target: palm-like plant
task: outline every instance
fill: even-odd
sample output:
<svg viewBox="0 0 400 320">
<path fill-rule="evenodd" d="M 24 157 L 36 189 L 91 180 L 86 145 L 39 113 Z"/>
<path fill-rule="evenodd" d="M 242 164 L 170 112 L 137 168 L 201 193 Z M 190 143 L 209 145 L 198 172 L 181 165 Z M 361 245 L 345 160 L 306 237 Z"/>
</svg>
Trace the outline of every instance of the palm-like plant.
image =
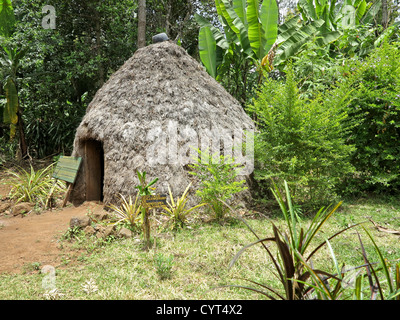
<svg viewBox="0 0 400 320">
<path fill-rule="evenodd" d="M 332 239 L 340 234 L 356 225 L 350 226 L 336 233 L 310 251 L 310 245 L 324 224 L 333 214 L 341 204 L 341 202 L 332 208 L 321 208 L 314 217 L 307 229 L 303 228 L 292 203 L 290 194 L 287 183 L 285 181 L 285 192 L 286 202 L 275 184 L 273 193 L 279 205 L 284 217 L 288 231 L 288 233 L 282 233 L 273 223 L 273 236 L 265 238 L 261 238 L 245 223 L 258 240 L 242 248 L 235 256 L 230 263 L 230 268 L 245 250 L 254 245 L 261 244 L 268 254 L 273 263 L 275 270 L 274 274 L 279 280 L 283 287 L 284 295 L 274 288 L 267 285 L 250 280 L 244 279 L 258 286 L 255 287 L 236 286 L 257 292 L 271 299 L 277 299 L 298 300 L 307 299 L 310 293 L 316 290 L 323 291 L 328 299 L 333 299 L 338 293 L 329 289 L 326 284 L 327 279 L 332 279 L 341 280 L 337 274 L 333 274 L 320 270 L 314 268 L 311 260 L 318 251 Z M 272 242 L 277 246 L 278 257 L 275 257 L 269 247 L 264 244 L 267 242 Z"/>
<path fill-rule="evenodd" d="M 136 170 L 136 171 L 139 181 L 140 184 L 135 187 L 139 190 L 139 195 L 142 196 L 152 195 L 155 188 L 150 186 L 155 184 L 158 180 L 158 178 L 153 179 L 150 183 L 147 183 L 146 178 L 146 173 L 145 171 L 141 173 L 140 171 Z M 141 213 L 143 230 L 144 234 L 145 242 L 145 249 L 147 250 L 150 246 L 150 229 L 149 212 L 148 208 L 141 206 L 140 209 Z"/>
<path fill-rule="evenodd" d="M 11 45 L 9 45 L 2 43 L 0 53 L 0 65 L 3 70 L 3 83 L 6 100 L 6 104 L 3 113 L 3 119 L 4 123 L 10 124 L 10 139 L 15 136 L 17 127 L 19 130 L 20 145 L 22 157 L 27 156 L 27 146 L 21 118 L 21 110 L 19 102 L 17 80 L 17 73 L 21 60 L 25 56 L 27 49 L 19 49 Z M 12 34 L 15 22 L 15 19 L 12 5 L 10 0 L 0 0 L 0 38 L 4 37 L 6 43 Z"/>
<path fill-rule="evenodd" d="M 279 26 L 279 34 L 276 42 L 278 46 L 275 57 L 274 64 L 277 65 L 283 63 L 303 49 L 303 45 L 311 40 L 315 39 L 316 43 L 322 48 L 326 48 L 329 44 L 334 42 L 340 38 L 346 25 L 350 23 L 350 27 L 372 23 L 381 6 L 381 0 L 377 0 L 369 3 L 365 0 L 350 0 L 339 3 L 335 0 L 299 0 L 297 6 L 302 18 L 296 16 Z M 351 22 L 348 22 L 349 17 L 351 17 Z M 345 10 L 350 7 L 350 11 Z"/>
<path fill-rule="evenodd" d="M 206 204 L 207 203 L 202 203 L 190 208 L 187 205 L 188 197 L 187 199 L 189 189 L 192 183 L 189 184 L 181 196 L 182 197 L 177 197 L 175 201 L 170 188 L 168 185 L 170 200 L 171 201 L 167 201 L 167 207 L 163 207 L 165 211 L 161 213 L 170 218 L 172 228 L 175 229 L 178 227 L 183 227 L 187 220 L 188 215 L 194 210 Z"/>
<path fill-rule="evenodd" d="M 54 183 L 52 177 L 53 163 L 47 167 L 36 171 L 31 165 L 29 171 L 19 167 L 16 171 L 8 170 L 9 174 L 12 176 L 11 181 L 12 187 L 9 194 L 10 198 L 15 200 L 17 202 L 35 202 L 45 206 L 47 199 L 54 191 L 58 192 L 62 191 L 65 187 L 61 182 Z"/>
<path fill-rule="evenodd" d="M 134 202 L 131 196 L 127 198 L 120 194 L 119 196 L 121 201 L 119 206 L 112 204 L 108 205 L 109 208 L 112 209 L 118 220 L 115 223 L 115 225 L 122 223 L 127 223 L 132 229 L 136 228 L 140 220 L 141 214 L 141 202 L 136 195 Z"/>
<path fill-rule="evenodd" d="M 216 78 L 218 73 L 218 68 L 223 64 L 225 57 L 236 50 L 252 65 L 256 60 L 259 66 L 275 42 L 277 36 L 278 20 L 278 8 L 276 0 L 262 0 L 261 6 L 257 0 L 215 0 L 215 4 L 219 19 L 224 31 L 224 32 L 212 25 L 209 21 L 196 14 L 196 21 L 200 24 L 199 39 L 199 48 L 200 58 L 210 75 Z"/>
</svg>

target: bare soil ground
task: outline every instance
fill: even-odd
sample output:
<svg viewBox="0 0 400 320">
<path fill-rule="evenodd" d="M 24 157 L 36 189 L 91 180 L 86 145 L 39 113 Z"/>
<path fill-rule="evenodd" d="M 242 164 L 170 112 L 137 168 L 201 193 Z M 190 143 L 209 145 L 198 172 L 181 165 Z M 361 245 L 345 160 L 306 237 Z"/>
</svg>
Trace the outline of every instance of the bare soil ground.
<svg viewBox="0 0 400 320">
<path fill-rule="evenodd" d="M 93 213 L 99 210 L 103 210 L 103 206 L 93 202 L 88 202 L 78 207 L 68 206 L 62 209 L 55 209 L 42 212 L 39 214 L 32 212 L 25 216 L 20 215 L 16 216 L 0 214 L 0 273 L 20 273 L 24 271 L 29 264 L 38 263 L 42 266 L 48 264 L 52 265 L 55 267 L 59 266 L 62 261 L 62 257 L 69 254 L 75 254 L 72 252 L 66 252 L 67 248 L 61 248 L 59 241 L 62 234 L 68 230 L 71 218 L 85 216 L 89 210 Z M 0 195 L 4 197 L 7 195 L 9 188 L 5 185 L 0 185 Z"/>
</svg>

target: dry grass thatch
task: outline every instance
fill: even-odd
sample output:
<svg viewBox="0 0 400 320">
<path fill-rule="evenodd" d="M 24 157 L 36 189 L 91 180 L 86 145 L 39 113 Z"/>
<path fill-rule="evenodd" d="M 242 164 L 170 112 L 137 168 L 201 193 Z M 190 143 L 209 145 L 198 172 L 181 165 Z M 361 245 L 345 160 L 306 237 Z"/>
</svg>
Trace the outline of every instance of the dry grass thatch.
<svg viewBox="0 0 400 320">
<path fill-rule="evenodd" d="M 87 112 L 76 132 L 73 156 L 83 156 L 83 165 L 79 174 L 71 196 L 74 203 L 87 200 L 88 173 L 92 170 L 88 153 L 86 149 L 87 141 L 98 141 L 102 146 L 104 153 L 104 181 L 102 190 L 105 203 L 115 202 L 119 193 L 126 195 L 136 193 L 135 187 L 138 183 L 135 170 L 146 171 L 149 179 L 158 177 L 159 181 L 156 185 L 158 193 L 167 193 L 169 183 L 175 195 L 180 195 L 193 178 L 188 172 L 187 163 L 194 151 L 189 146 L 199 147 L 204 150 L 208 140 L 215 143 L 225 139 L 223 146 L 227 146 L 243 132 L 253 130 L 253 124 L 240 105 L 222 86 L 209 76 L 200 64 L 186 53 L 184 49 L 169 41 L 165 41 L 140 49 L 117 71 L 110 78 L 98 92 L 88 107 Z M 192 193 L 197 186 L 195 182 Z M 222 149 L 218 145 L 215 150 Z"/>
</svg>

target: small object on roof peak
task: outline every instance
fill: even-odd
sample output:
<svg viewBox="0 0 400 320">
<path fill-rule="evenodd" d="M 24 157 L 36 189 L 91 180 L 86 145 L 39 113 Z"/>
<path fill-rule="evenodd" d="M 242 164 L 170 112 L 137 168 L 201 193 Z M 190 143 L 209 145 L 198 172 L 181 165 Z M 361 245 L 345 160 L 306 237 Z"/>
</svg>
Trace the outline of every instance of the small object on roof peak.
<svg viewBox="0 0 400 320">
<path fill-rule="evenodd" d="M 156 43 L 166 41 L 170 40 L 169 39 L 166 33 L 162 33 L 158 34 L 152 37 L 152 40 L 153 44 Z"/>
</svg>

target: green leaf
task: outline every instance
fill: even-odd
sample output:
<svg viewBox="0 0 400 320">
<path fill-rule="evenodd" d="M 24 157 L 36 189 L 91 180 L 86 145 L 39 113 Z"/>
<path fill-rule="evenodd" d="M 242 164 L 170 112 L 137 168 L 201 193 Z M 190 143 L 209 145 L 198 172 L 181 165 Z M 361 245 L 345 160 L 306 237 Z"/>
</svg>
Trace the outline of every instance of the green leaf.
<svg viewBox="0 0 400 320">
<path fill-rule="evenodd" d="M 13 80 L 9 77 L 4 87 L 5 91 L 6 100 L 7 100 L 3 113 L 3 121 L 6 123 L 11 124 L 11 128 L 10 137 L 12 139 L 15 134 L 15 127 L 18 122 L 18 117 L 19 105 L 17 89 Z"/>
<path fill-rule="evenodd" d="M 365 0 L 362 0 L 356 9 L 356 23 L 359 24 L 367 9 L 367 4 Z"/>
<path fill-rule="evenodd" d="M 258 0 L 247 0 L 248 5 L 247 9 L 248 31 L 248 36 L 250 43 L 252 49 L 256 55 L 258 59 L 262 59 L 265 55 L 266 40 L 264 31 L 261 23 L 259 17 L 259 9 Z"/>
<path fill-rule="evenodd" d="M 12 5 L 11 0 L 0 0 L 0 36 L 3 36 L 7 38 L 11 36 L 13 28 L 14 28 L 15 20 L 14 13 Z"/>
<path fill-rule="evenodd" d="M 248 34 L 248 29 L 237 14 L 233 8 L 228 0 L 221 0 L 220 5 L 221 11 L 223 16 L 226 20 L 228 24 L 231 29 L 236 35 L 242 48 L 242 50 L 246 56 L 250 57 L 253 55 Z M 248 23 L 249 25 L 249 20 Z"/>
<path fill-rule="evenodd" d="M 299 0 L 298 5 L 299 10 L 303 13 L 303 18 L 307 21 L 311 19 L 313 20 L 317 20 L 318 19 L 317 16 L 313 1 L 314 0 Z"/>
<path fill-rule="evenodd" d="M 341 33 L 338 31 L 327 31 L 325 26 L 326 22 L 320 18 L 319 20 L 315 21 L 296 30 L 292 29 L 296 27 L 288 28 L 283 34 L 279 35 L 278 40 L 280 44 L 275 62 L 277 64 L 279 64 L 286 60 L 300 51 L 303 45 L 313 37 L 316 36 L 317 38 L 316 43 L 321 46 L 324 46 L 336 40 L 340 37 Z"/>
<path fill-rule="evenodd" d="M 319 37 L 316 42 L 318 45 L 322 47 L 337 40 L 341 35 L 341 32 L 337 31 L 330 31 L 328 30 L 324 32 L 320 32 L 316 35 L 319 36 Z"/>
<path fill-rule="evenodd" d="M 210 27 L 201 27 L 199 33 L 199 50 L 200 58 L 202 62 L 206 68 L 207 72 L 214 78 L 216 78 L 217 69 L 216 62 L 216 42 Z"/>
<path fill-rule="evenodd" d="M 360 20 L 360 24 L 364 24 L 372 23 L 374 18 L 375 18 L 378 13 L 380 9 L 382 4 L 381 0 L 376 0 L 371 6 Z"/>
<path fill-rule="evenodd" d="M 195 19 L 198 24 L 202 27 L 209 27 L 212 32 L 214 37 L 216 41 L 216 45 L 223 49 L 224 50 L 228 50 L 229 48 L 229 44 L 221 31 L 217 28 L 212 25 L 208 20 L 201 16 L 196 13 L 195 15 Z"/>
<path fill-rule="evenodd" d="M 244 25 L 246 26 L 248 25 L 246 13 L 246 0 L 233 0 L 233 9 Z"/>
<path fill-rule="evenodd" d="M 392 293 L 394 292 L 394 289 L 388 266 L 386 261 L 381 251 L 377 245 L 374 239 L 368 230 L 363 226 L 363 228 L 366 233 L 372 242 L 376 252 L 377 252 L 378 255 L 382 265 L 382 269 L 386 278 L 387 284 L 389 288 L 389 292 Z"/>
<path fill-rule="evenodd" d="M 266 42 L 264 50 L 265 55 L 270 49 L 275 42 L 277 38 L 278 32 L 278 16 L 279 18 L 278 6 L 276 0 L 264 0 L 261 6 L 260 13 L 260 18 L 262 26 L 266 38 Z"/>
</svg>

